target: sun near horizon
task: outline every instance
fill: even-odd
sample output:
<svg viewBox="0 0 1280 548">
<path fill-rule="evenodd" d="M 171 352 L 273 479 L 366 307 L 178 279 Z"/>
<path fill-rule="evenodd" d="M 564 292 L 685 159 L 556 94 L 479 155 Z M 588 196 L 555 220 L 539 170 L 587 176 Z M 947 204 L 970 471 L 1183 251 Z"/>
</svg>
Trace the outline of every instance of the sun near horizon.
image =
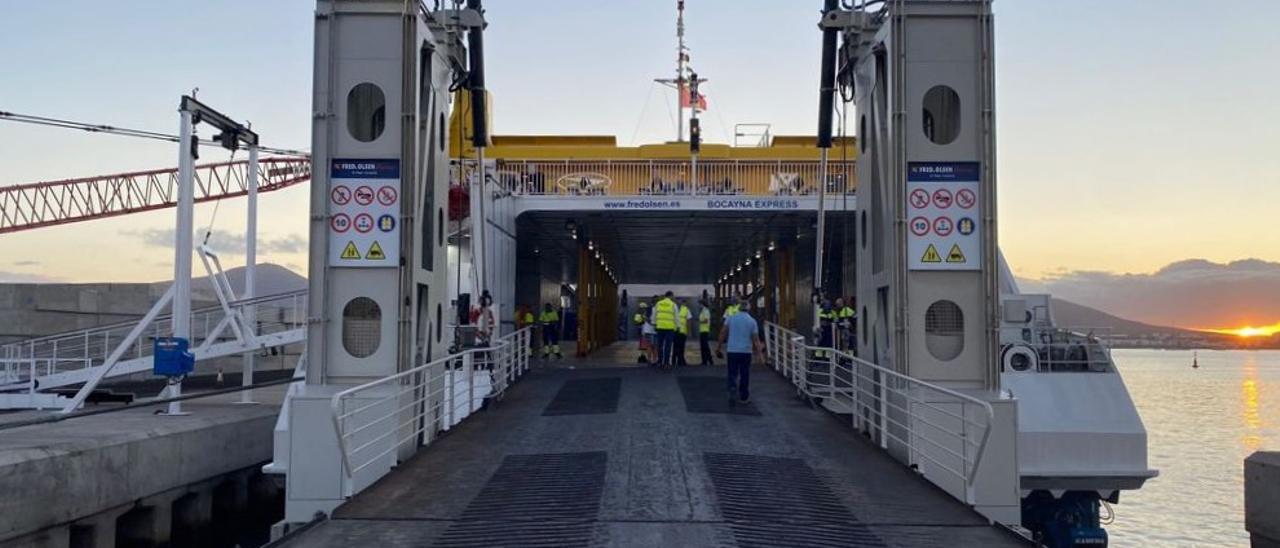
<svg viewBox="0 0 1280 548">
<path fill-rule="evenodd" d="M 1250 325 L 1241 327 L 1231 328 L 1219 328 L 1199 329 L 1202 331 L 1221 334 L 1232 335 L 1242 338 L 1267 337 L 1280 334 L 1280 321 L 1271 325 L 1255 326 Z"/>
</svg>

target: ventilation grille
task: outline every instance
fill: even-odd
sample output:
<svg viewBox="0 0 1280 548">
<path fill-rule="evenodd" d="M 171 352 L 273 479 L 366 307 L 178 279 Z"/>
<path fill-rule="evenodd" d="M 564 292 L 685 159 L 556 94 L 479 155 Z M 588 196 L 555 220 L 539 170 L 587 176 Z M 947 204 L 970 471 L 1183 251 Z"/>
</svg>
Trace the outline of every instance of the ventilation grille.
<svg viewBox="0 0 1280 548">
<path fill-rule="evenodd" d="M 606 452 L 512 455 L 505 457 L 502 464 L 462 514 L 436 542 L 435 546 L 458 548 L 510 546 L 585 547 L 591 543 L 603 491 L 607 459 Z"/>
<path fill-rule="evenodd" d="M 579 415 L 588 414 L 611 414 L 617 411 L 621 385 L 621 377 L 567 380 L 541 415 L 546 416 Z"/>
<path fill-rule="evenodd" d="M 731 403 L 726 378 L 722 377 L 694 376 L 678 377 L 679 387 L 684 400 L 687 411 L 691 413 L 731 414 L 741 415 L 760 416 L 761 412 L 754 404 Z"/>
<path fill-rule="evenodd" d="M 858 520 L 817 474 L 801 459 L 718 453 L 704 453 L 704 462 L 714 487 L 719 508 L 736 543 L 742 548 L 774 546 L 837 547 L 884 547 L 883 541 Z"/>
</svg>

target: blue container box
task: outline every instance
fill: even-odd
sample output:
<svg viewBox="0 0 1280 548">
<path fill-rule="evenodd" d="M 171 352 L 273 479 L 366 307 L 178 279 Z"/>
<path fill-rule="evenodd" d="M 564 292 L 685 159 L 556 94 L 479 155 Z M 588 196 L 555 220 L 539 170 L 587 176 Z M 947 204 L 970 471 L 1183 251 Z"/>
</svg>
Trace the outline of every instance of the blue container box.
<svg viewBox="0 0 1280 548">
<path fill-rule="evenodd" d="M 194 355 L 188 351 L 189 341 L 183 338 L 164 337 L 155 340 L 153 348 L 153 371 L 155 375 L 174 377 L 188 374 L 194 370 Z"/>
</svg>

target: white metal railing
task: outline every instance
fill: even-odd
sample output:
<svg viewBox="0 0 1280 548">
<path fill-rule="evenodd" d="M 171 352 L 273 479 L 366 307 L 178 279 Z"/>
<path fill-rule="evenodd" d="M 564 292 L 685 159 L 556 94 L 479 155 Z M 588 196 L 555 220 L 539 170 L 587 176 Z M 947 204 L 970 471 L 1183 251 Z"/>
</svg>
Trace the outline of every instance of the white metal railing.
<svg viewBox="0 0 1280 548">
<path fill-rule="evenodd" d="M 928 476 L 936 472 L 963 482 L 966 503 L 974 504 L 974 482 L 989 440 L 995 417 L 990 404 L 977 398 L 896 372 L 858 358 L 847 352 L 807 345 L 803 336 L 768 321 L 765 326 L 766 352 L 771 366 L 795 385 L 800 394 L 813 400 L 826 400 L 825 407 L 837 413 L 850 415 L 853 428 L 867 434 L 884 449 L 895 454 Z"/>
<path fill-rule="evenodd" d="M 625 196 L 662 195 L 754 195 L 761 196 L 818 195 L 819 162 L 787 160 L 698 160 L 695 178 L 692 162 L 680 160 L 499 160 L 490 175 L 501 188 L 516 195 Z M 855 185 L 846 183 L 846 172 L 852 180 L 853 162 L 833 161 L 830 165 L 826 191 L 830 194 L 852 193 Z"/>
<path fill-rule="evenodd" d="M 446 431 L 481 408 L 485 401 L 500 399 L 508 387 L 529 370 L 532 327 L 527 327 L 497 339 L 494 346 L 470 349 L 432 361 L 393 375 L 338 392 L 331 399 L 332 414 L 344 471 L 348 479 L 375 464 L 393 457 L 405 445 L 424 446 L 431 442 L 436 432 Z"/>
<path fill-rule="evenodd" d="M 139 321 L 128 321 L 87 329 L 0 345 L 0 386 L 29 382 L 33 377 L 48 377 L 56 374 L 76 372 L 103 365 L 138 326 Z M 307 291 L 300 290 L 281 294 L 239 300 L 195 310 L 191 313 L 192 349 L 233 339 L 236 326 L 228 316 L 252 312 L 253 334 L 259 337 L 301 328 L 306 322 Z M 170 313 L 155 317 L 118 356 L 116 360 L 130 360 L 151 356 L 152 343 L 156 338 L 172 336 L 172 317 Z M 172 298 L 167 292 L 161 301 Z"/>
<path fill-rule="evenodd" d="M 1037 366 L 1039 371 L 1050 372 L 1112 372 L 1112 361 L 1110 347 L 1105 341 L 1110 339 L 1110 328 L 1076 328 L 1056 327 L 1051 329 L 1033 329 L 1031 346 L 1037 350 L 1038 355 Z"/>
</svg>

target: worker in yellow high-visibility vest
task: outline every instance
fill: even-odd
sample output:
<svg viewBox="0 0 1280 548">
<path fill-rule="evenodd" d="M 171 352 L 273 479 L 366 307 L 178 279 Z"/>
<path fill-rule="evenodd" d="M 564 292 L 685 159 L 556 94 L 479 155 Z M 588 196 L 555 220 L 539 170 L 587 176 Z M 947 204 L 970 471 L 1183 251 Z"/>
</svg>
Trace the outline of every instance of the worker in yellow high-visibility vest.
<svg viewBox="0 0 1280 548">
<path fill-rule="evenodd" d="M 563 358 L 559 347 L 560 329 L 560 317 L 558 312 L 554 309 L 550 303 L 545 303 L 542 311 L 538 317 L 538 321 L 542 328 L 543 343 L 542 356 L 544 360 L 549 358 L 553 353 L 558 360 Z"/>
<path fill-rule="evenodd" d="M 517 329 L 531 328 L 528 338 L 528 346 L 530 351 L 529 355 L 532 356 L 537 344 L 537 339 L 532 329 L 536 322 L 536 318 L 532 311 L 532 308 L 526 305 L 522 305 L 520 310 L 517 314 Z"/>
<path fill-rule="evenodd" d="M 677 316 L 679 308 L 672 298 L 673 292 L 667 291 L 663 297 L 653 306 L 653 315 L 655 327 L 657 332 L 658 348 L 658 356 L 657 365 L 664 369 L 670 368 L 674 362 L 672 354 L 675 339 Z"/>
<path fill-rule="evenodd" d="M 711 318 L 711 310 L 706 298 L 699 301 L 700 309 L 698 317 L 698 327 L 701 361 L 701 365 L 706 366 L 714 365 L 714 361 L 710 346 Z"/>
<path fill-rule="evenodd" d="M 727 325 L 728 319 L 740 311 L 740 306 L 739 301 L 746 299 L 739 294 L 731 298 L 725 307 L 722 314 L 722 326 Z M 722 352 L 717 351 L 716 356 L 724 357 Z"/>
<path fill-rule="evenodd" d="M 687 342 L 692 314 L 683 297 L 678 302 L 676 325 L 676 330 L 675 341 L 673 351 L 673 365 L 680 367 L 684 367 L 688 366 L 685 355 Z"/>
<path fill-rule="evenodd" d="M 636 313 L 633 318 L 633 322 L 640 332 L 638 347 L 639 352 L 638 363 L 651 363 L 653 341 L 652 333 L 650 333 L 651 325 L 649 324 L 648 309 L 648 304 L 645 302 L 640 302 Z"/>
<path fill-rule="evenodd" d="M 739 311 L 740 305 L 734 303 L 726 306 L 723 313 L 722 318 L 726 320 L 731 317 Z"/>
<path fill-rule="evenodd" d="M 834 339 L 837 349 L 842 350 L 850 350 L 853 346 L 853 338 L 852 338 L 854 323 L 856 319 L 856 311 L 850 306 L 846 306 L 844 298 L 837 298 L 835 302 L 833 310 L 835 314 L 837 336 Z"/>
<path fill-rule="evenodd" d="M 527 305 L 521 305 L 516 314 L 516 318 L 517 330 L 534 325 L 535 321 L 535 316 Z"/>
<path fill-rule="evenodd" d="M 831 301 L 827 299 L 823 299 L 820 304 L 818 315 L 819 320 L 818 343 L 819 350 L 814 351 L 817 358 L 823 358 L 827 357 L 830 349 L 835 348 L 835 324 L 838 318 L 837 312 L 833 309 Z"/>
</svg>

